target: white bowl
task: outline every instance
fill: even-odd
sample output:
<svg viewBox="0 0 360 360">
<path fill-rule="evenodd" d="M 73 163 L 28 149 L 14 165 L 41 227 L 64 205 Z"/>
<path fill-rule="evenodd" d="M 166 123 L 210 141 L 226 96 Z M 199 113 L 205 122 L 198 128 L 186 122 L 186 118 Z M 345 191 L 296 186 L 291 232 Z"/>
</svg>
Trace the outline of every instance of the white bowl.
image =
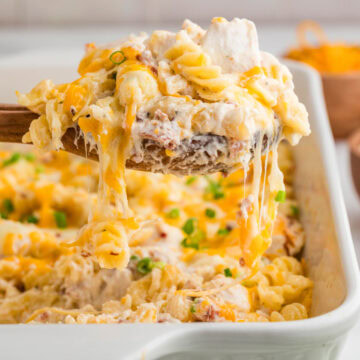
<svg viewBox="0 0 360 360">
<path fill-rule="evenodd" d="M 336 359 L 344 342 L 346 334 L 356 321 L 360 305 L 360 288 L 359 273 L 339 181 L 333 141 L 322 95 L 321 81 L 317 73 L 306 66 L 288 62 L 294 77 L 297 93 L 308 109 L 312 128 L 312 135 L 305 139 L 294 149 L 296 162 L 296 191 L 301 204 L 307 239 L 304 255 L 309 267 L 310 276 L 315 282 L 312 317 L 306 320 L 278 323 L 205 323 L 165 324 L 74 325 L 0 325 L 0 358 L 8 360 L 24 358 L 37 360 L 46 359 L 58 360 L 69 359 L 127 359 L 192 359 L 301 360 L 315 360 Z M 40 78 L 51 77 L 57 80 L 61 77 L 70 78 L 74 71 L 70 68 L 48 67 L 41 69 L 8 66 L 0 69 L 0 100 L 6 102 L 15 89 L 26 91 Z"/>
</svg>

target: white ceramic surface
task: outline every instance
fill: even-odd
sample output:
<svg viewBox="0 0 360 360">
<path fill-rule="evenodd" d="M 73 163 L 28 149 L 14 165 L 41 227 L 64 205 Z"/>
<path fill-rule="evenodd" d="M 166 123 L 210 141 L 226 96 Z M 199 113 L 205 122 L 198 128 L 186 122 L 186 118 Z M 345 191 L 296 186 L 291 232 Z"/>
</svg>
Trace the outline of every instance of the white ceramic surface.
<svg viewBox="0 0 360 360">
<path fill-rule="evenodd" d="M 313 133 L 296 148 L 297 171 L 296 176 L 300 198 L 306 223 L 307 241 L 305 256 L 309 264 L 311 275 L 315 282 L 313 312 L 315 316 L 311 319 L 294 322 L 278 323 L 251 323 L 233 324 L 229 323 L 157 324 L 79 325 L 0 325 L 0 359 L 10 359 L 89 359 L 219 359 L 262 360 L 331 360 L 338 359 L 346 334 L 356 321 L 360 304 L 360 286 L 359 275 L 338 176 L 334 146 L 326 116 L 319 77 L 313 70 L 300 65 L 291 64 L 297 92 L 309 111 Z M 73 73 L 73 69 L 50 67 L 33 69 L 17 67 L 0 68 L 0 98 L 3 102 L 13 89 L 28 90 L 34 82 L 34 77 L 41 78 L 48 76 L 57 80 L 70 78 Z"/>
</svg>

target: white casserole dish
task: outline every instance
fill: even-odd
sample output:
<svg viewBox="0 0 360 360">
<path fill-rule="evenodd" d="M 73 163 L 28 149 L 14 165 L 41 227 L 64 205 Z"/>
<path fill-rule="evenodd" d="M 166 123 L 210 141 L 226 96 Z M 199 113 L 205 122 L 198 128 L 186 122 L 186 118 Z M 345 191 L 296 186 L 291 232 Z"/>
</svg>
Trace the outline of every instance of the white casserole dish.
<svg viewBox="0 0 360 360">
<path fill-rule="evenodd" d="M 295 176 L 297 195 L 301 204 L 307 239 L 304 255 L 309 268 L 310 276 L 315 283 L 312 315 L 312 319 L 282 323 L 211 323 L 171 324 L 70 325 L 0 325 L 0 359 L 15 359 L 88 359 L 194 359 L 299 360 L 303 359 L 314 360 L 337 359 L 347 333 L 356 321 L 360 306 L 360 285 L 359 274 L 338 176 L 333 142 L 323 100 L 320 78 L 314 70 L 299 64 L 288 63 L 293 74 L 297 93 L 308 109 L 312 128 L 312 135 L 305 139 L 294 149 L 297 167 Z M 60 83 L 74 76 L 74 70 L 69 68 L 48 67 L 44 68 L 4 67 L 0 69 L 0 102 L 14 102 L 13 90 L 27 91 L 41 78 L 49 77 Z"/>
</svg>

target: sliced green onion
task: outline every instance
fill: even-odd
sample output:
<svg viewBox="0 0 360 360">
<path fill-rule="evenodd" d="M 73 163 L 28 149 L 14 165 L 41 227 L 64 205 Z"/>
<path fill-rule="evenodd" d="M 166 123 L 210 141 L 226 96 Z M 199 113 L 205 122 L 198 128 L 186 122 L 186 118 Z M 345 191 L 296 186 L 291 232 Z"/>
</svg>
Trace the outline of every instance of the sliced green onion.
<svg viewBox="0 0 360 360">
<path fill-rule="evenodd" d="M 152 261 L 151 258 L 147 257 L 142 259 L 137 263 L 137 270 L 142 274 L 146 274 L 150 272 L 151 272 L 152 269 L 150 265 Z"/>
<path fill-rule="evenodd" d="M 207 208 L 205 211 L 205 215 L 209 218 L 215 218 L 216 214 L 215 210 L 211 209 L 212 208 Z"/>
<path fill-rule="evenodd" d="M 189 218 L 185 223 L 182 228 L 182 229 L 187 235 L 191 235 L 194 232 L 195 228 L 195 221 L 198 219 L 194 218 Z"/>
<path fill-rule="evenodd" d="M 161 261 L 158 261 L 154 262 L 150 257 L 146 257 L 140 260 L 139 260 L 136 266 L 137 270 L 142 274 L 147 274 L 149 273 L 155 268 L 163 269 L 164 268 L 166 264 L 165 263 Z M 139 258 L 135 255 L 136 258 L 138 259 Z"/>
<path fill-rule="evenodd" d="M 213 199 L 217 200 L 225 197 L 225 194 L 222 187 L 221 182 L 217 182 L 207 176 L 205 176 L 206 181 L 207 179 L 208 185 L 205 190 L 206 193 L 210 193 L 212 195 Z"/>
<path fill-rule="evenodd" d="M 5 167 L 13 164 L 19 161 L 20 160 L 21 154 L 19 153 L 16 153 L 12 154 L 9 158 L 4 160 L 3 163 L 3 167 Z"/>
<path fill-rule="evenodd" d="M 189 177 L 188 177 L 186 181 L 186 185 L 190 185 L 198 178 L 195 176 L 191 176 Z"/>
<path fill-rule="evenodd" d="M 286 198 L 286 192 L 284 190 L 280 190 L 276 195 L 275 200 L 277 202 L 284 203 Z"/>
<path fill-rule="evenodd" d="M 224 271 L 224 275 L 227 277 L 232 277 L 232 273 L 230 269 L 231 268 L 225 268 Z"/>
<path fill-rule="evenodd" d="M 27 221 L 28 223 L 37 224 L 39 222 L 39 218 L 34 215 L 30 214 L 32 215 L 30 215 L 27 217 Z"/>
<path fill-rule="evenodd" d="M 221 236 L 225 236 L 229 234 L 230 232 L 230 230 L 225 228 L 222 228 L 218 230 L 217 234 Z"/>
<path fill-rule="evenodd" d="M 196 250 L 199 250 L 199 244 L 196 242 L 192 242 L 191 239 L 188 238 L 184 238 L 181 243 L 181 246 L 185 248 L 192 248 Z"/>
<path fill-rule="evenodd" d="M 180 215 L 180 210 L 178 208 L 174 208 L 170 210 L 166 215 L 167 218 L 174 219 L 178 218 Z"/>
<path fill-rule="evenodd" d="M 298 218 L 300 214 L 300 210 L 299 207 L 295 206 L 296 205 L 291 205 L 291 209 L 292 215 L 293 217 Z"/>
<path fill-rule="evenodd" d="M 154 268 L 156 268 L 163 269 L 165 266 L 166 265 L 165 262 L 159 261 L 155 261 L 157 262 L 152 262 L 151 265 L 152 270 Z"/>
<path fill-rule="evenodd" d="M 63 212 L 59 211 L 55 211 L 53 215 L 54 215 L 54 217 L 56 224 L 58 228 L 62 229 L 67 227 L 67 221 L 66 214 Z"/>
<path fill-rule="evenodd" d="M 197 312 L 196 311 L 195 305 L 193 303 L 190 308 L 190 312 L 193 313 Z"/>
<path fill-rule="evenodd" d="M 195 233 L 192 234 L 188 237 L 183 239 L 181 243 L 181 247 L 182 246 L 185 248 L 192 248 L 196 250 L 199 250 L 200 244 L 201 241 L 204 240 L 205 236 L 205 234 L 202 230 L 198 229 Z"/>
<path fill-rule="evenodd" d="M 7 198 L 8 199 L 4 199 L 3 204 L 3 206 L 7 214 L 9 214 L 13 212 L 15 208 L 14 207 L 12 200 Z"/>
<path fill-rule="evenodd" d="M 8 218 L 7 214 L 1 212 L 0 215 L 1 218 L 4 219 L 8 219 Z"/>
<path fill-rule="evenodd" d="M 34 162 L 35 160 L 35 155 L 32 153 L 26 153 L 23 155 L 26 161 L 27 160 L 29 162 Z"/>
<path fill-rule="evenodd" d="M 139 260 L 139 257 L 136 255 L 132 255 L 130 258 L 130 260 L 134 261 Z"/>
<path fill-rule="evenodd" d="M 37 174 L 44 173 L 45 169 L 42 165 L 40 165 L 35 168 L 35 173 Z"/>
<path fill-rule="evenodd" d="M 123 51 L 119 50 L 118 51 L 114 51 L 110 56 L 109 58 L 112 63 L 116 65 L 120 65 L 126 61 L 127 59 Z M 118 54 L 119 52 L 123 57 L 121 61 L 117 62 L 113 59 L 114 55 Z"/>
</svg>

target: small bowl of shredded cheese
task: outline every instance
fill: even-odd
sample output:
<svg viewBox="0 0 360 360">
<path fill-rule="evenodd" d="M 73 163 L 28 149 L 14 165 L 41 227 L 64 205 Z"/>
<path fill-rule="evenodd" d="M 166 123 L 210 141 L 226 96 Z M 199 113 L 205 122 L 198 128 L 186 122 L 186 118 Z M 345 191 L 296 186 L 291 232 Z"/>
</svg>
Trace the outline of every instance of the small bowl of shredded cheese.
<svg viewBox="0 0 360 360">
<path fill-rule="evenodd" d="M 334 136 L 340 138 L 346 137 L 352 133 L 356 128 L 360 127 L 360 44 L 349 44 L 341 42 L 330 42 L 326 36 L 322 28 L 316 23 L 312 21 L 304 21 L 298 25 L 297 32 L 297 37 L 298 43 L 297 47 L 289 50 L 283 57 L 302 62 L 307 64 L 319 71 L 322 77 L 323 87 L 327 108 Z M 314 34 L 318 43 L 315 45 L 310 43 L 306 36 L 310 31 Z"/>
</svg>

